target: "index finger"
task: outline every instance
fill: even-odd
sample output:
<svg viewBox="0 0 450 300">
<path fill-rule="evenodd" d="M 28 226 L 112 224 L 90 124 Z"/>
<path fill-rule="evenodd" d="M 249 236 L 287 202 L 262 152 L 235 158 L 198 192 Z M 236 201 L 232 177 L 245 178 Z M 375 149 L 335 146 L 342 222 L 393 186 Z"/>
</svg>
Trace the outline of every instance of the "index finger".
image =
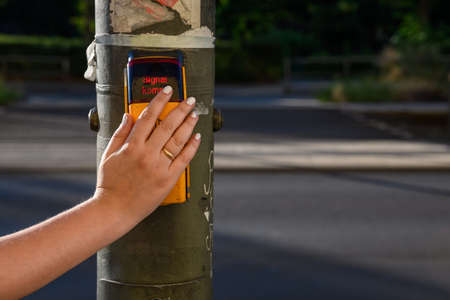
<svg viewBox="0 0 450 300">
<path fill-rule="evenodd" d="M 164 107 L 171 97 L 173 92 L 172 86 L 166 86 L 154 97 L 141 113 L 136 121 L 132 131 L 129 136 L 130 141 L 135 140 L 133 141 L 145 142 L 154 128 L 156 121 L 164 108 Z"/>
</svg>

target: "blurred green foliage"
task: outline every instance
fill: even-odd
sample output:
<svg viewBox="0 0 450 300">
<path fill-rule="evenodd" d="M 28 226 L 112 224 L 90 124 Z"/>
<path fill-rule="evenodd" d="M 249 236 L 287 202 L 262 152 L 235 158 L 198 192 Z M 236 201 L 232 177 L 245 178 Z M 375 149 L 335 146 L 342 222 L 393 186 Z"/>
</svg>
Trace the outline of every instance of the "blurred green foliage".
<svg viewBox="0 0 450 300">
<path fill-rule="evenodd" d="M 217 68 L 217 80 L 232 80 L 271 81 L 282 78 L 282 57 L 290 56 L 378 54 L 388 45 L 392 45 L 399 49 L 432 48 L 435 53 L 450 54 L 450 19 L 448 15 L 450 8 L 450 1 L 442 0 L 341 0 L 335 1 L 315 0 L 301 1 L 279 0 L 249 0 L 245 1 L 229 0 L 217 0 L 217 35 L 218 39 Z"/>
<path fill-rule="evenodd" d="M 0 0 L 0 55 L 17 55 L 62 56 L 69 57 L 71 68 L 71 75 L 81 79 L 85 68 L 85 50 L 89 42 L 83 33 L 88 30 L 82 28 L 87 23 L 82 19 L 89 19 L 85 8 L 92 0 L 74 0 L 62 1 L 56 0 L 34 1 L 26 1 Z M 93 39 L 92 33 L 89 39 Z"/>
<path fill-rule="evenodd" d="M 216 33 L 217 39 L 216 72 L 218 81 L 276 81 L 282 77 L 283 58 L 291 56 L 340 55 L 380 54 L 388 44 L 413 57 L 415 52 L 437 54 L 450 54 L 450 1 L 446 0 L 309 0 L 294 1 L 290 0 L 216 0 Z M 17 36 L 10 39 L 4 36 L 0 36 L 0 54 L 9 53 L 27 54 L 70 55 L 75 66 L 79 68 L 75 73 L 81 76 L 84 57 L 84 51 L 89 41 L 93 39 L 94 26 L 93 17 L 93 0 L 69 0 L 23 1 L 0 0 L 0 33 Z M 56 36 L 49 39 L 43 36 Z M 409 72 L 405 65 L 403 71 Z M 24 35 L 30 36 L 29 40 Z"/>
<path fill-rule="evenodd" d="M 45 56 L 57 56 L 68 57 L 70 61 L 70 71 L 72 76 L 80 79 L 85 69 L 85 51 L 87 44 L 82 38 L 78 37 L 45 36 L 29 35 L 14 35 L 0 34 L 0 55 L 22 55 Z"/>
<path fill-rule="evenodd" d="M 89 41 L 94 34 L 95 30 L 95 21 L 94 17 L 93 12 L 95 8 L 94 4 L 94 0 L 78 0 L 76 3 L 76 15 L 70 18 L 70 24 L 76 27 L 79 34 Z"/>
<path fill-rule="evenodd" d="M 0 44 L 4 47 L 23 47 L 27 49 L 28 47 L 60 51 L 64 51 L 71 48 L 78 48 L 83 46 L 84 44 L 82 39 L 76 37 L 74 38 L 67 38 L 59 36 L 38 36 L 18 35 L 14 35 L 0 34 Z"/>
<path fill-rule="evenodd" d="M 67 0 L 63 1 L 57 0 L 31 1 L 0 0 L 0 33 L 19 35 L 42 35 L 72 37 L 79 35 L 76 27 L 71 24 L 70 19 L 75 16 L 79 15 L 77 8 L 78 3 L 89 0 Z"/>
<path fill-rule="evenodd" d="M 22 94 L 18 92 L 11 89 L 5 85 L 3 81 L 0 80 L 0 106 L 3 106 L 11 103 L 19 99 L 22 95 Z"/>
<path fill-rule="evenodd" d="M 390 84 L 367 78 L 368 79 L 356 80 L 338 81 L 329 88 L 322 91 L 317 95 L 320 100 L 328 102 L 328 101 L 337 102 L 386 102 L 393 101 L 394 87 Z"/>
<path fill-rule="evenodd" d="M 374 103 L 383 102 L 429 101 L 446 100 L 446 87 L 436 82 L 429 80 L 418 79 L 414 80 L 403 80 L 394 82 L 381 80 L 374 78 L 361 78 L 363 79 L 343 80 L 338 80 L 329 87 L 319 92 L 316 96 L 321 100 L 327 102 L 336 102 L 340 103 L 347 102 L 370 102 Z"/>
</svg>

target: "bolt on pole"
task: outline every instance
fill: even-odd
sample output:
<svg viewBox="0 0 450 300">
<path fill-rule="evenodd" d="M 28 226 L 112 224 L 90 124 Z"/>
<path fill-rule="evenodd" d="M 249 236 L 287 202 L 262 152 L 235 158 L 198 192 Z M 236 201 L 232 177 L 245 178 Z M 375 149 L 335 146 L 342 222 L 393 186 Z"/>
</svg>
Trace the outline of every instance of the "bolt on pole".
<svg viewBox="0 0 450 300">
<path fill-rule="evenodd" d="M 114 131 L 118 126 L 124 112 L 124 97 L 123 70 L 127 63 L 129 50 L 144 50 L 157 51 L 180 50 L 184 55 L 186 70 L 186 84 L 188 96 L 195 96 L 197 100 L 197 110 L 200 116 L 196 131 L 202 133 L 202 141 L 199 151 L 190 166 L 190 199 L 185 203 L 160 207 L 125 236 L 97 253 L 97 299 L 102 300 L 124 299 L 129 300 L 185 300 L 189 299 L 204 300 L 212 300 L 213 181 L 213 130 L 221 126 L 221 117 L 214 117 L 213 97 L 214 93 L 214 56 L 215 0 L 96 0 L 95 7 L 96 39 L 95 38 L 96 68 L 97 110 L 93 115 L 97 118 L 97 156 L 99 160 Z M 211 40 L 209 47 L 204 40 Z"/>
</svg>

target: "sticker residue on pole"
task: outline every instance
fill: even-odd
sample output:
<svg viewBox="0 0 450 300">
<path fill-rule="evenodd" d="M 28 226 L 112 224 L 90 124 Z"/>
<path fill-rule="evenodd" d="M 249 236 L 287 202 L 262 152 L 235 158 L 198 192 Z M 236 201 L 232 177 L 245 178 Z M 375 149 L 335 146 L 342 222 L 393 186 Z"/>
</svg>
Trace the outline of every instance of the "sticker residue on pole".
<svg viewBox="0 0 450 300">
<path fill-rule="evenodd" d="M 200 20 L 201 0 L 111 0 L 110 8 L 111 14 L 111 25 L 114 32 L 129 33 L 148 26 L 158 23 L 173 20 L 176 16 L 177 11 L 184 23 L 194 28 L 200 28 Z"/>
<path fill-rule="evenodd" d="M 96 44 L 101 44 L 117 46 L 138 47 L 148 47 L 150 44 L 152 47 L 169 48 L 214 48 L 214 38 L 213 34 L 209 28 L 204 26 L 199 28 L 189 30 L 179 35 L 173 36 L 174 35 L 155 34 L 149 33 L 136 35 L 132 34 L 102 34 L 96 35 L 95 40 Z"/>
<path fill-rule="evenodd" d="M 179 13 L 184 23 L 191 26 L 193 28 L 199 28 L 201 24 L 200 21 L 201 4 L 201 0 L 179 0 L 171 7 Z M 161 0 L 159 1 L 165 1 Z"/>
</svg>

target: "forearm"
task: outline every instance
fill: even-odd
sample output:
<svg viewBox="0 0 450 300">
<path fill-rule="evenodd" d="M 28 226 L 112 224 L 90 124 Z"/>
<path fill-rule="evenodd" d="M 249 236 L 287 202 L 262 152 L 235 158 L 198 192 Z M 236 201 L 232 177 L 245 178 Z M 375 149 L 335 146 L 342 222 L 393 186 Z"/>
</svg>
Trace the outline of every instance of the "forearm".
<svg viewBox="0 0 450 300">
<path fill-rule="evenodd" d="M 42 223 L 13 234 L 0 238 L 0 299 L 16 299 L 24 296 L 45 285 L 90 256 L 100 249 L 116 240 L 133 228 L 138 222 L 156 209 L 167 195 L 196 153 L 200 144 L 200 134 L 191 135 L 198 120 L 198 115 L 194 113 L 187 117 L 194 107 L 195 99 L 191 97 L 182 102 L 155 128 L 156 123 L 164 108 L 171 98 L 173 90 L 167 85 L 150 103 L 135 122 L 126 113 L 120 126 L 114 133 L 103 154 L 98 170 L 98 177 L 95 197 Z M 163 149 L 170 146 L 173 148 L 166 150 L 173 154 L 173 158 L 164 155 Z"/>
<path fill-rule="evenodd" d="M 97 251 L 123 235 L 135 226 L 135 221 L 124 217 L 121 212 L 121 208 L 112 206 L 108 200 L 101 197 L 95 197 L 73 208 L 34 226 L 4 237 L 0 238 L 0 299 L 16 299 L 24 296 L 40 288 L 83 261 Z"/>
</svg>

